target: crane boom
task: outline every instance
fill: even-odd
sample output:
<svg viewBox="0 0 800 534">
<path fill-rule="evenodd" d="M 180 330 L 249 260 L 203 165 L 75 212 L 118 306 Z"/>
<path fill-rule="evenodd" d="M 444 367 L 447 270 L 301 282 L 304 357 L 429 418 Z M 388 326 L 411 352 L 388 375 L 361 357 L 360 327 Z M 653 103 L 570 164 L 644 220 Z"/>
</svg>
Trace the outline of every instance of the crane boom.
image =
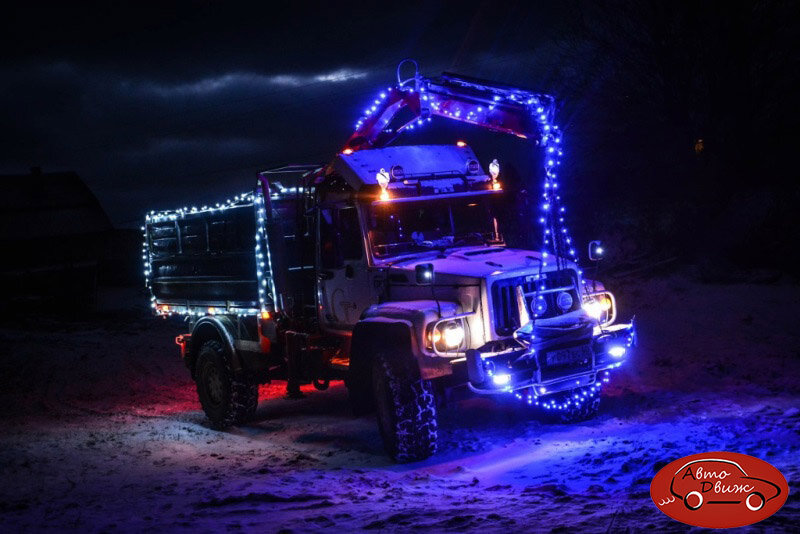
<svg viewBox="0 0 800 534">
<path fill-rule="evenodd" d="M 560 270 L 566 266 L 565 258 L 576 262 L 577 254 L 565 224 L 565 209 L 562 205 L 556 168 L 561 164 L 561 132 L 553 122 L 555 111 L 555 99 L 549 95 L 490 81 L 445 72 L 437 78 L 421 77 L 416 61 L 406 59 L 399 64 L 397 70 L 397 85 L 379 93 L 355 125 L 355 130 L 346 143 L 341 153 L 347 154 L 362 149 L 386 147 L 401 131 L 414 129 L 437 116 L 466 123 L 528 139 L 544 149 L 543 167 L 545 172 L 541 202 L 541 216 L 539 220 L 543 227 L 543 266 L 553 260 Z M 401 67 L 408 62 L 413 63 L 415 71 L 413 76 L 404 80 L 400 75 Z"/>
<path fill-rule="evenodd" d="M 428 78 L 421 76 L 417 70 L 412 78 L 405 80 L 398 79 L 398 84 L 381 93 L 356 124 L 356 129 L 347 141 L 345 148 L 353 151 L 365 148 L 379 148 L 387 145 L 402 131 L 416 127 L 436 116 L 467 123 L 547 144 L 554 133 L 550 127 L 554 111 L 554 98 L 548 95 L 480 79 L 445 72 L 439 78 Z"/>
</svg>

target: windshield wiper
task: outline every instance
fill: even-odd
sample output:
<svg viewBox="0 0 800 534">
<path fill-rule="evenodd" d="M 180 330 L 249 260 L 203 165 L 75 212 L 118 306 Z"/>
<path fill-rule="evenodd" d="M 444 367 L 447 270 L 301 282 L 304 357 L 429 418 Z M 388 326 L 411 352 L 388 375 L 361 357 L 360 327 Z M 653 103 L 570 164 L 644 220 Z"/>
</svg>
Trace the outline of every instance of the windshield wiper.
<svg viewBox="0 0 800 534">
<path fill-rule="evenodd" d="M 399 256 L 387 261 L 388 266 L 392 266 L 398 263 L 407 261 L 411 261 L 430 254 L 441 254 L 440 249 L 432 248 L 427 250 L 410 253 L 403 254 Z"/>
<path fill-rule="evenodd" d="M 474 232 L 472 233 L 465 234 L 457 238 L 454 237 L 453 243 L 441 249 L 443 253 L 447 250 L 464 246 L 488 246 L 488 240 L 484 235 L 479 232 Z"/>
</svg>

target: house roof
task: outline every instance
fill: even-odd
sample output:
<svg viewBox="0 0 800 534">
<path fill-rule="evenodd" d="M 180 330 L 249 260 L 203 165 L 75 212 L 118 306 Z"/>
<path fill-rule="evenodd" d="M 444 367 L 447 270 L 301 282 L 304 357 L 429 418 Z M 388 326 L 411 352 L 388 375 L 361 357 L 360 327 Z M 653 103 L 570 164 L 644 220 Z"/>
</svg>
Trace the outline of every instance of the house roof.
<svg viewBox="0 0 800 534">
<path fill-rule="evenodd" d="M 92 192 L 75 172 L 42 173 L 35 168 L 29 175 L 0 175 L 0 240 L 4 241 L 98 233 L 111 230 L 112 225 L 107 215 Z"/>
</svg>

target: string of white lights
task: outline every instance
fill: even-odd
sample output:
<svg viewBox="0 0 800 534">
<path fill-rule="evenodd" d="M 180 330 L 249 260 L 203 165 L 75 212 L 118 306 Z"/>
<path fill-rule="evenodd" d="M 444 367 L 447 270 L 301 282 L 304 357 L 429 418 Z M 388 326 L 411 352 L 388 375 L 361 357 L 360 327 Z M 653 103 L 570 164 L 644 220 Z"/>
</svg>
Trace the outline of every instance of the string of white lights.
<svg viewBox="0 0 800 534">
<path fill-rule="evenodd" d="M 145 216 L 145 224 L 141 228 L 143 235 L 142 257 L 144 265 L 145 285 L 149 293 L 151 306 L 156 314 L 163 316 L 177 315 L 192 316 L 201 316 L 220 313 L 244 316 L 257 315 L 268 310 L 266 296 L 259 291 L 260 308 L 222 308 L 194 305 L 188 303 L 179 305 L 159 303 L 153 289 L 153 253 L 150 242 L 152 237 L 148 235 L 148 226 L 166 222 L 177 222 L 185 219 L 187 215 L 222 212 L 232 208 L 245 207 L 251 205 L 257 210 L 256 215 L 256 273 L 260 290 L 265 277 L 263 255 L 260 257 L 258 240 L 260 234 L 266 235 L 264 228 L 264 217 L 263 200 L 260 193 L 247 192 L 212 206 L 190 207 L 183 207 L 175 210 L 151 211 Z M 273 272 L 270 265 L 269 273 Z M 275 192 L 273 196 L 278 196 Z"/>
</svg>

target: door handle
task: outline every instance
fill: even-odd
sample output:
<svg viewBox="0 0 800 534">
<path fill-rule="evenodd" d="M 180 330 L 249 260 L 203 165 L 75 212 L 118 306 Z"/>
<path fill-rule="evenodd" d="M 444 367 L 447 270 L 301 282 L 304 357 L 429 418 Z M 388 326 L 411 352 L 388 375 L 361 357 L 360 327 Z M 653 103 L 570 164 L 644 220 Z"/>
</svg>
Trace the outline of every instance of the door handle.
<svg viewBox="0 0 800 534">
<path fill-rule="evenodd" d="M 355 272 L 354 267 L 351 265 L 347 265 L 345 268 L 345 278 L 350 279 L 354 278 Z"/>
</svg>

